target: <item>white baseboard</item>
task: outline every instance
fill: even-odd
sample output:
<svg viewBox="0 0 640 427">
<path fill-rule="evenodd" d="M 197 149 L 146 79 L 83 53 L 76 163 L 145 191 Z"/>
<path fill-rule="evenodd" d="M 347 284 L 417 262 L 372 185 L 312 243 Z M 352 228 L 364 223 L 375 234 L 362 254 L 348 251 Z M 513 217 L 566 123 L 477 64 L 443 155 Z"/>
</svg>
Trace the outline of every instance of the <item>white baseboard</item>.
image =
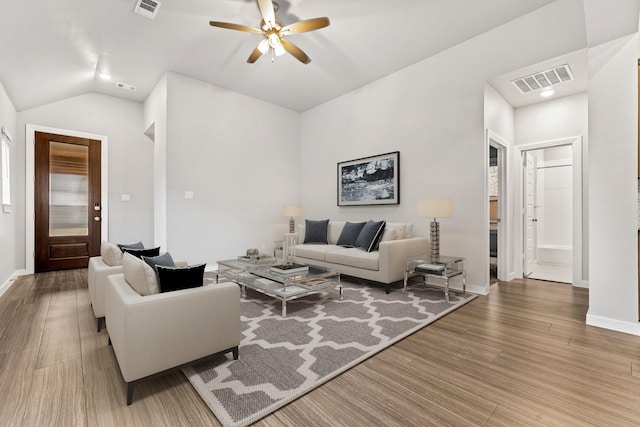
<svg viewBox="0 0 640 427">
<path fill-rule="evenodd" d="M 472 293 L 483 295 L 488 295 L 489 293 L 489 289 L 490 289 L 489 285 L 484 286 L 480 285 L 471 285 L 467 284 L 466 286 L 466 290 Z"/>
<path fill-rule="evenodd" d="M 18 276 L 26 274 L 26 270 L 16 270 L 9 278 L 9 279 L 0 286 L 0 296 L 2 296 L 10 287 L 15 281 Z"/>
<path fill-rule="evenodd" d="M 581 280 L 574 283 L 573 284 L 574 287 L 587 288 L 589 288 L 589 282 L 585 280 Z"/>
<path fill-rule="evenodd" d="M 593 315 L 587 313 L 586 320 L 586 324 L 588 325 L 621 332 L 634 335 L 640 336 L 640 323 L 636 322 L 629 322 Z"/>
</svg>

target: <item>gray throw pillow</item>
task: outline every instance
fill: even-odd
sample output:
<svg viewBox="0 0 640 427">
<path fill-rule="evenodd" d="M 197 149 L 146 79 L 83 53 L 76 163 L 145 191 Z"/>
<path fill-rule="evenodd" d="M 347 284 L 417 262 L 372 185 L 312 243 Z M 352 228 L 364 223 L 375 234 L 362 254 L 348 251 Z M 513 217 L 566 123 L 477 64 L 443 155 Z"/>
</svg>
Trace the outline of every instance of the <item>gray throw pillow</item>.
<svg viewBox="0 0 640 427">
<path fill-rule="evenodd" d="M 153 268 L 159 280 L 158 270 L 157 266 L 175 267 L 175 263 L 173 259 L 170 254 L 167 252 L 163 254 L 155 257 L 145 256 L 141 256 L 142 260 L 146 262 L 149 266 Z"/>
<path fill-rule="evenodd" d="M 370 219 L 364 226 L 361 231 L 356 241 L 356 246 L 363 249 L 368 252 L 376 250 L 379 241 L 382 236 L 385 227 L 386 221 L 379 221 L 375 222 Z"/>
<path fill-rule="evenodd" d="M 325 220 L 305 220 L 305 233 L 304 244 L 309 244 L 313 243 L 318 244 L 328 244 L 328 238 L 327 240 L 328 231 L 328 227 L 329 219 Z"/>
<path fill-rule="evenodd" d="M 117 244 L 120 250 L 124 252 L 124 248 L 135 249 L 144 249 L 144 246 L 142 242 L 135 242 L 137 243 L 125 244 Z"/>
<path fill-rule="evenodd" d="M 337 242 L 337 245 L 347 247 L 355 247 L 357 239 L 366 222 L 360 222 L 354 223 L 350 222 L 346 222 L 340 235 Z"/>
</svg>

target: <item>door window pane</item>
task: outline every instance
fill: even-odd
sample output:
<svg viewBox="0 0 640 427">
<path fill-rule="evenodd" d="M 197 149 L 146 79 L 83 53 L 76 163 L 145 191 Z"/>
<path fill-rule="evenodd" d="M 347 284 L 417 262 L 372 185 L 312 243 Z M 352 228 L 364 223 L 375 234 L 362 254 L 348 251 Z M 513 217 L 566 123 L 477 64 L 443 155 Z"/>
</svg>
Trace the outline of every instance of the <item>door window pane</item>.
<svg viewBox="0 0 640 427">
<path fill-rule="evenodd" d="M 88 236 L 88 164 L 89 152 L 87 146 L 50 141 L 50 164 L 49 231 L 51 237 L 58 236 Z"/>
</svg>

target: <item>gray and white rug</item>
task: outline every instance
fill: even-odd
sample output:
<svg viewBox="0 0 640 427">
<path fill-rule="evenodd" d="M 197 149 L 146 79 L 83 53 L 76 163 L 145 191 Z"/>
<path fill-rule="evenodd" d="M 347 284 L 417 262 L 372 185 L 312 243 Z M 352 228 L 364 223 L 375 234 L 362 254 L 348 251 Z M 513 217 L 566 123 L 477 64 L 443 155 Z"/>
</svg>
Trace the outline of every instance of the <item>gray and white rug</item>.
<svg viewBox="0 0 640 427">
<path fill-rule="evenodd" d="M 281 303 L 247 289 L 247 299 L 242 301 L 241 308 L 243 335 L 239 351 L 239 361 L 232 360 L 231 355 L 183 370 L 191 383 L 224 426 L 247 426 L 274 411 L 398 341 L 475 298 L 472 294 L 450 296 L 450 303 L 445 303 L 443 292 L 416 286 L 405 293 L 397 289 L 387 295 L 381 287 L 343 283 L 343 300 L 339 300 L 338 291 L 301 298 L 287 303 L 287 318 L 281 318 Z"/>
</svg>

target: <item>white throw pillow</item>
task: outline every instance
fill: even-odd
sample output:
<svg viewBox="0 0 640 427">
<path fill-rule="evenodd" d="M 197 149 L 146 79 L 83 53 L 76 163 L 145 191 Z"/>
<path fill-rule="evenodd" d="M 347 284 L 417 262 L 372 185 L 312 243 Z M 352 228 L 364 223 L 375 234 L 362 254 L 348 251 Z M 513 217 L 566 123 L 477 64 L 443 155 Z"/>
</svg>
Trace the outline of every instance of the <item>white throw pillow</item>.
<svg viewBox="0 0 640 427">
<path fill-rule="evenodd" d="M 122 252 L 117 246 L 105 241 L 102 241 L 101 246 L 101 256 L 104 263 L 110 266 L 117 266 L 122 264 Z"/>
<path fill-rule="evenodd" d="M 396 236 L 397 230 L 394 228 L 389 228 L 385 227 L 382 237 L 381 236 L 380 242 L 387 241 L 396 240 Z"/>
<path fill-rule="evenodd" d="M 125 253 L 122 258 L 122 262 L 124 277 L 130 286 L 138 293 L 143 296 L 155 294 L 159 293 L 159 288 L 156 274 L 152 267 L 142 260 L 128 253 Z"/>
</svg>

